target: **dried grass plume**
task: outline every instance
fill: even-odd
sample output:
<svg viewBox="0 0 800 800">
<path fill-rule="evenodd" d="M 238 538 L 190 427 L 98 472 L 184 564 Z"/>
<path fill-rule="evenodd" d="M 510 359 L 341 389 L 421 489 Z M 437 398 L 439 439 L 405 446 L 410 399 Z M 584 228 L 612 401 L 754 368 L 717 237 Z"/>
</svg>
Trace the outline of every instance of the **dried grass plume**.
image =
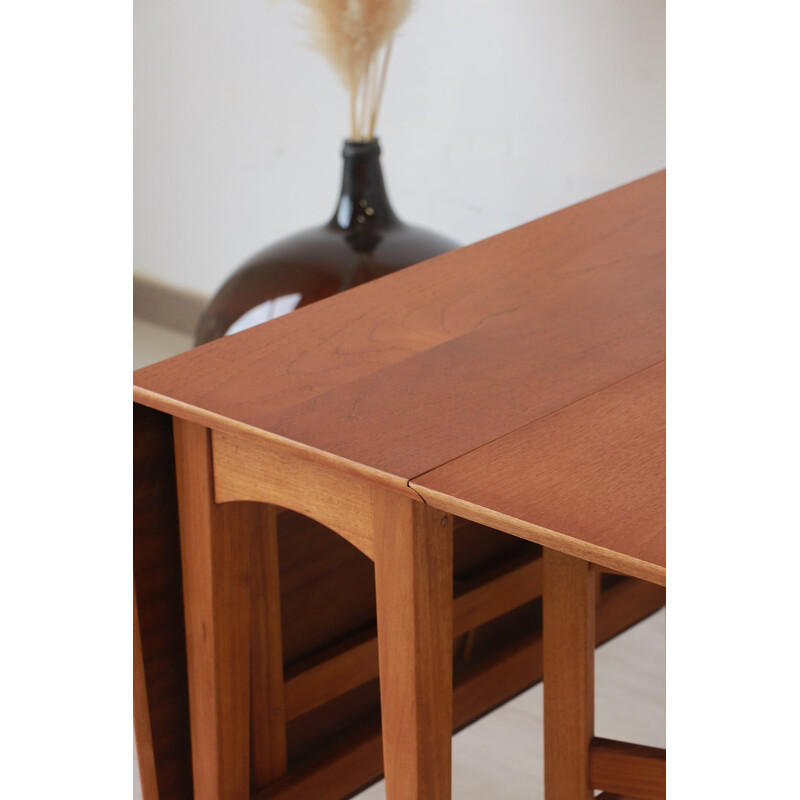
<svg viewBox="0 0 800 800">
<path fill-rule="evenodd" d="M 308 10 L 308 24 L 315 46 L 330 63 L 342 81 L 350 96 L 351 139 L 363 141 L 373 138 L 381 102 L 394 35 L 410 13 L 412 0 L 299 0 Z"/>
</svg>

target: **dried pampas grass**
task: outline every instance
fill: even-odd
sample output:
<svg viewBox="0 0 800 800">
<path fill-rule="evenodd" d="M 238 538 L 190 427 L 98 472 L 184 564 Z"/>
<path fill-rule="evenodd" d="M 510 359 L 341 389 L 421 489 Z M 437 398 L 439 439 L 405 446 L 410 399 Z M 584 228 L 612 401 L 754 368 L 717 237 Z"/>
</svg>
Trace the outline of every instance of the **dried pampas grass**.
<svg viewBox="0 0 800 800">
<path fill-rule="evenodd" d="M 351 139 L 359 141 L 373 139 L 384 87 L 394 35 L 410 13 L 412 0 L 299 0 L 309 11 L 308 23 L 316 47 L 326 57 L 341 79 L 350 95 Z"/>
</svg>

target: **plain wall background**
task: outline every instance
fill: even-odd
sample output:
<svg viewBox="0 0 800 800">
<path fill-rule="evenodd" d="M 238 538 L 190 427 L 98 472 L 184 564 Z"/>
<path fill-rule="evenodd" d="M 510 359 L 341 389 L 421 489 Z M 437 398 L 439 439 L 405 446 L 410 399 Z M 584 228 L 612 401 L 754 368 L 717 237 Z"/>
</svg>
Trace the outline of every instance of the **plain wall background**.
<svg viewBox="0 0 800 800">
<path fill-rule="evenodd" d="M 390 199 L 400 217 L 448 235 L 466 245 L 665 167 L 665 5 L 661 0 L 418 0 L 395 44 L 378 129 Z M 302 5 L 292 0 L 134 0 L 134 272 L 173 286 L 210 295 L 247 256 L 276 239 L 327 220 L 333 209 L 339 185 L 341 144 L 348 134 L 348 96 L 322 57 L 307 44 Z"/>
</svg>

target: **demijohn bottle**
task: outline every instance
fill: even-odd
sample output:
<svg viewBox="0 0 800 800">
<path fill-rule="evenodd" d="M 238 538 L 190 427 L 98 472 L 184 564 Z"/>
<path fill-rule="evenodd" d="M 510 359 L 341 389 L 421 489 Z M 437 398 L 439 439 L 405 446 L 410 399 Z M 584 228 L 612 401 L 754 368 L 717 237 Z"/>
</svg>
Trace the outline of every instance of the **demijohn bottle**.
<svg viewBox="0 0 800 800">
<path fill-rule="evenodd" d="M 196 332 L 196 344 L 201 344 L 270 319 L 333 294 L 459 247 L 456 242 L 426 229 L 404 223 L 395 214 L 388 200 L 380 164 L 380 148 L 376 138 L 369 141 L 346 141 L 343 150 L 343 173 L 340 197 L 333 216 L 327 224 L 299 232 L 260 251 L 232 274 L 220 288 L 202 314 Z"/>
</svg>

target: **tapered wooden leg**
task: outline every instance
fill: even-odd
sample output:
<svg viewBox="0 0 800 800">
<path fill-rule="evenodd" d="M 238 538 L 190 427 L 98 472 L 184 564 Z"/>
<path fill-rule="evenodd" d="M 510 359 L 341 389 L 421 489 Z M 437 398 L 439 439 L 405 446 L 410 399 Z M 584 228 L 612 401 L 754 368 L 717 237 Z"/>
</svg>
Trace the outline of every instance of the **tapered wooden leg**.
<svg viewBox="0 0 800 800">
<path fill-rule="evenodd" d="M 286 723 L 279 579 L 277 517 L 275 505 L 249 503 L 255 523 L 251 529 L 250 563 L 251 685 L 251 788 L 255 792 L 287 772 Z"/>
<path fill-rule="evenodd" d="M 250 615 L 248 581 L 248 565 L 250 545 L 249 517 L 245 504 L 215 505 L 209 431 L 203 427 L 175 418 L 174 433 L 185 611 L 192 756 L 195 800 L 246 800 L 250 795 L 249 751 Z"/>
<path fill-rule="evenodd" d="M 452 517 L 404 497 L 375 489 L 375 567 L 384 767 L 387 800 L 449 800 L 451 788 L 452 675 L 452 618 L 453 562 Z"/>
<path fill-rule="evenodd" d="M 592 800 L 593 794 L 589 780 L 589 749 L 594 727 L 594 666 L 596 585 L 593 570 L 587 562 L 546 548 L 543 553 L 543 660 L 545 780 L 545 800 Z"/>
</svg>

